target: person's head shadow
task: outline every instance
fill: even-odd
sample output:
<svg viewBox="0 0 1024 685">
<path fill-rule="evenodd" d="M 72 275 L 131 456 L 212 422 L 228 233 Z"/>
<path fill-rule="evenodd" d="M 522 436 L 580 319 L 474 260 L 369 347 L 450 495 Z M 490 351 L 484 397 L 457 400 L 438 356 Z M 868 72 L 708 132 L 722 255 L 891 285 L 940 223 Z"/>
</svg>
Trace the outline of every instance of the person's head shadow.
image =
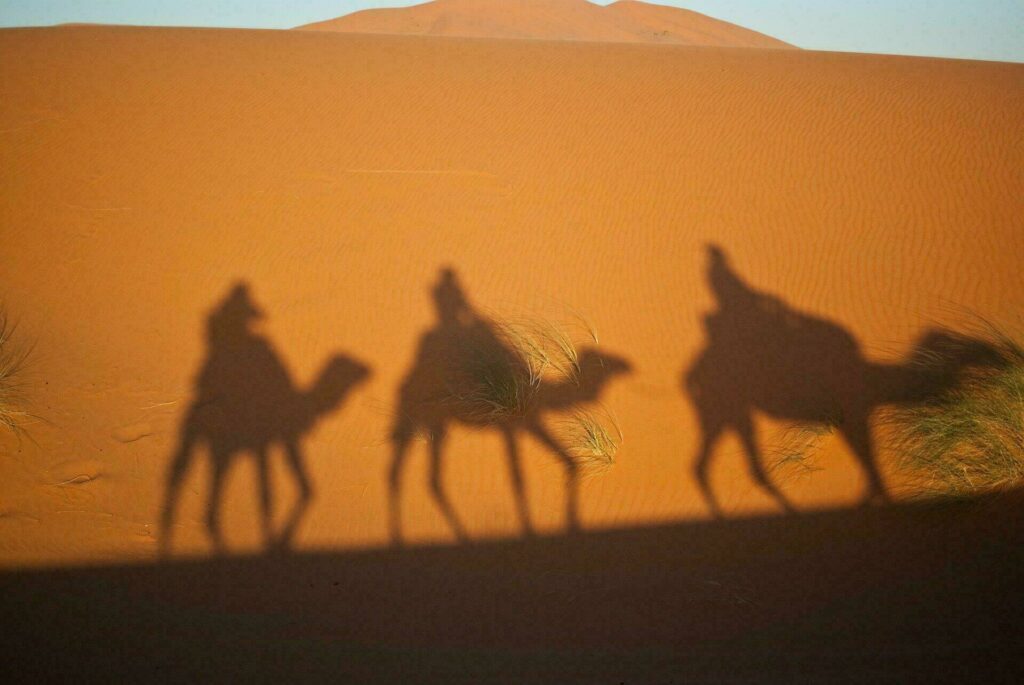
<svg viewBox="0 0 1024 685">
<path fill-rule="evenodd" d="M 437 282 L 433 287 L 431 293 L 435 308 L 439 328 L 455 327 L 472 323 L 475 313 L 463 289 L 455 271 L 449 267 L 443 267 L 440 271 Z"/>
<path fill-rule="evenodd" d="M 708 479 L 715 444 L 726 431 L 733 430 L 741 441 L 753 480 L 788 512 L 796 510 L 771 479 L 755 434 L 753 417 L 756 412 L 777 419 L 833 427 L 844 440 L 863 469 L 867 483 L 864 503 L 886 501 L 889 497 L 876 462 L 876 451 L 869 417 L 878 406 L 924 402 L 955 385 L 967 366 L 1000 364 L 999 354 L 986 342 L 944 330 L 928 330 L 918 341 L 908 359 L 896 364 L 879 364 L 866 360 L 855 337 L 838 323 L 796 310 L 781 299 L 754 289 L 735 271 L 723 249 L 713 244 L 707 247 L 706 279 L 718 307 L 703 318 L 707 343 L 684 372 L 681 386 L 696 410 L 701 435 L 693 472 L 712 515 L 723 515 Z"/>
<path fill-rule="evenodd" d="M 395 420 L 391 435 L 393 454 L 388 476 L 390 533 L 394 544 L 401 544 L 403 538 L 400 505 L 402 472 L 411 442 L 418 434 L 427 437 L 430 454 L 429 485 L 433 498 L 459 541 L 468 541 L 467 531 L 449 500 L 443 485 L 444 443 L 452 424 L 496 429 L 503 437 L 511 482 L 523 535 L 534 534 L 520 461 L 518 441 L 520 434 L 530 434 L 561 462 L 565 470 L 567 528 L 572 532 L 579 528 L 577 509 L 578 463 L 542 420 L 546 413 L 570 410 L 597 401 L 611 379 L 632 370 L 628 360 L 588 347 L 580 350 L 574 378 L 559 380 L 539 376 L 508 333 L 473 307 L 453 269 L 444 267 L 431 289 L 438 322 L 421 337 L 414 362 L 399 388 Z"/>
<path fill-rule="evenodd" d="M 352 390 L 370 376 L 370 367 L 343 354 L 332 355 L 309 387 L 299 388 L 271 342 L 253 328 L 265 315 L 253 300 L 246 282 L 234 285 L 207 317 L 207 355 L 195 380 L 194 399 L 182 421 L 178 445 L 170 463 L 161 520 L 161 550 L 165 554 L 170 548 L 174 515 L 184 478 L 202 445 L 206 447 L 210 463 L 210 485 L 206 506 L 206 528 L 216 549 L 223 552 L 224 542 L 219 519 L 226 471 L 241 455 L 249 453 L 257 465 L 262 536 L 267 549 L 287 549 L 315 492 L 305 463 L 302 441 L 320 419 L 338 409 Z M 300 496 L 280 531 L 272 530 L 273 494 L 270 479 L 270 449 L 280 446 Z"/>
</svg>

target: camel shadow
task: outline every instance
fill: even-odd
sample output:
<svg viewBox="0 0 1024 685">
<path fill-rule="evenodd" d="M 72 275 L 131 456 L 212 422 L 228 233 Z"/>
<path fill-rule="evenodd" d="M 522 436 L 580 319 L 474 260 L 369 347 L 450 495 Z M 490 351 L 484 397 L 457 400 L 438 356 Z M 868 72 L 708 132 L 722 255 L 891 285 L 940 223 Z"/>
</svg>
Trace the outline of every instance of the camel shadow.
<svg viewBox="0 0 1024 685">
<path fill-rule="evenodd" d="M 525 537 L 533 534 L 517 439 L 524 432 L 543 444 L 565 468 L 566 526 L 569 531 L 579 530 L 577 507 L 579 468 L 576 460 L 542 421 L 544 413 L 564 411 L 596 402 L 611 379 L 632 370 L 626 359 L 587 348 L 580 351 L 575 379 L 552 380 L 538 377 L 520 350 L 516 349 L 496 325 L 472 307 L 453 270 L 444 268 L 432 292 L 438 319 L 436 325 L 422 336 L 414 362 L 398 390 L 396 419 L 391 434 L 393 453 L 388 475 L 389 493 L 389 528 L 393 544 L 402 543 L 401 502 L 401 476 L 411 443 L 417 435 L 426 436 L 429 446 L 429 485 L 432 496 L 458 540 L 468 541 L 466 529 L 450 502 L 443 485 L 444 445 L 451 424 L 494 429 L 502 434 L 519 521 Z"/>
<path fill-rule="evenodd" d="M 206 505 L 206 528 L 216 550 L 223 553 L 225 545 L 220 523 L 222 491 L 228 469 L 245 453 L 256 459 L 262 535 L 266 549 L 288 549 L 299 524 L 315 493 L 306 467 L 302 440 L 324 416 L 338 409 L 352 390 L 371 375 L 367 366 L 342 354 L 332 356 L 309 388 L 298 388 L 271 342 L 253 330 L 251 325 L 265 315 L 252 301 L 247 284 L 239 282 L 211 312 L 207 320 L 207 355 L 195 382 L 195 398 L 181 425 L 178 447 L 169 465 L 161 523 L 160 547 L 163 555 L 170 550 L 175 510 L 185 476 L 203 444 L 207 449 L 211 470 L 210 488 Z M 269 468 L 270 448 L 277 443 L 283 448 L 285 461 L 299 489 L 299 497 L 280 531 L 272 531 L 273 500 Z"/>
<path fill-rule="evenodd" d="M 733 269 L 726 254 L 717 245 L 708 247 L 707 279 L 718 307 L 704 318 L 706 345 L 683 375 L 682 386 L 696 410 L 701 435 L 693 472 L 712 515 L 723 516 L 709 482 L 709 468 L 717 441 L 728 430 L 734 431 L 741 441 L 753 480 L 787 512 L 795 512 L 793 505 L 770 479 L 754 433 L 753 414 L 759 412 L 772 418 L 833 427 L 850 448 L 866 477 L 865 505 L 890 499 L 878 469 L 875 445 L 869 423 L 874 409 L 886 405 L 906 405 L 923 402 L 956 385 L 965 368 L 978 365 L 997 366 L 1003 360 L 989 343 L 944 330 L 930 330 L 918 339 L 909 357 L 897 364 L 879 364 L 866 360 L 855 337 L 838 323 L 797 311 L 780 299 L 750 287 Z"/>
</svg>

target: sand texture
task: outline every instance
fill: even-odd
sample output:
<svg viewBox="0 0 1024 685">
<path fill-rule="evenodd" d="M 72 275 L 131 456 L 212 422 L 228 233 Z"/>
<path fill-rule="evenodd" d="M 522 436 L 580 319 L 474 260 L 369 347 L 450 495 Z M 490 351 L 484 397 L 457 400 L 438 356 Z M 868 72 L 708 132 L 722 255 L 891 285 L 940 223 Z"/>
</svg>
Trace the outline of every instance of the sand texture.
<svg viewBox="0 0 1024 685">
<path fill-rule="evenodd" d="M 855 505 L 905 497 L 876 411 L 903 397 L 907 355 L 937 339 L 929 331 L 965 331 L 974 313 L 1013 328 L 1024 313 L 1024 137 L 1024 65 L 748 48 L 516 41 L 318 32 L 69 27 L 0 31 L 0 299 L 32 353 L 24 378 L 34 421 L 23 436 L 0 435 L 0 563 L 6 567 L 155 558 L 162 545 L 161 516 L 174 536 L 167 555 L 208 555 L 218 520 L 225 552 L 258 551 L 267 543 L 299 550 L 372 548 L 392 542 L 396 519 L 406 542 L 476 540 L 562 533 L 570 514 L 563 461 L 550 443 L 568 412 L 587 405 L 613 416 L 624 436 L 613 467 L 582 479 L 575 509 L 580 529 L 596 531 L 664 522 L 725 518 Z M 548 378 L 541 404 L 519 424 L 479 425 L 429 403 L 448 387 L 435 376 L 451 340 L 493 345 L 491 320 L 562 321 L 591 352 L 588 381 L 573 388 Z M 770 465 L 794 451 L 810 450 L 814 471 L 781 466 L 767 474 L 776 492 L 757 483 L 743 440 Z M 622 39 L 640 36 L 647 7 L 622 2 L 607 10 L 640 16 Z M 714 45 L 768 45 L 723 29 Z M 507 456 L 514 447 L 521 460 L 520 496 Z M 596 22 L 581 27 L 579 38 L 603 37 Z M 831 417 L 842 429 L 808 429 Z"/>
</svg>

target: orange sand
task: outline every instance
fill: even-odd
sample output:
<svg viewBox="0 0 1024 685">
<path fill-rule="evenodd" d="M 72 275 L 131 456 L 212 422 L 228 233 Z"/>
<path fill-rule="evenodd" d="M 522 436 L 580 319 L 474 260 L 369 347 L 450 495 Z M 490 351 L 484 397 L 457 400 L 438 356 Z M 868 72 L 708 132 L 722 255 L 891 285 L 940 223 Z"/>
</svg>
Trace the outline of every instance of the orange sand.
<svg viewBox="0 0 1024 685">
<path fill-rule="evenodd" d="M 301 30 L 501 38 L 520 38 L 614 42 L 664 43 L 726 47 L 791 48 L 789 44 L 757 32 L 684 9 L 628 0 L 622 0 L 603 6 L 580 0 L 436 0 L 406 8 L 365 10 L 341 17 L 297 27 Z"/>
<path fill-rule="evenodd" d="M 584 482 L 580 505 L 582 527 L 597 529 L 709 515 L 691 474 L 699 436 L 694 409 L 679 380 L 705 344 L 703 316 L 714 308 L 705 246 L 717 243 L 742 282 L 847 330 L 870 361 L 896 360 L 933 321 L 956 327 L 970 310 L 1015 326 L 1022 311 L 1024 65 L 775 50 L 568 43 L 297 32 L 77 27 L 0 31 L 0 297 L 34 351 L 26 374 L 35 422 L 24 439 L 0 436 L 0 563 L 6 566 L 154 557 L 167 472 L 206 352 L 207 316 L 240 280 L 266 315 L 261 327 L 299 388 L 307 387 L 331 354 L 343 353 L 372 367 L 373 376 L 304 437 L 306 465 L 316 492 L 294 542 L 300 548 L 349 548 L 387 543 L 387 471 L 396 394 L 423 333 L 436 323 L 431 293 L 441 267 L 451 265 L 474 306 L 501 314 L 562 315 L 571 308 L 594 325 L 603 350 L 627 357 L 635 371 L 610 383 L 602 399 L 626 436 L 615 467 Z M 444 483 L 473 538 L 515 536 L 519 529 L 500 437 L 492 432 L 455 428 L 446 447 Z M 814 458 L 823 470 L 779 483 L 798 507 L 846 506 L 859 501 L 863 473 L 837 436 L 825 436 Z M 522 440 L 530 509 L 540 532 L 559 532 L 565 520 L 561 468 L 544 447 Z M 738 441 L 730 436 L 717 446 L 710 478 L 727 516 L 777 510 L 749 478 Z M 259 547 L 255 468 L 243 459 L 227 476 L 222 523 L 230 551 Z M 449 541 L 452 534 L 428 494 L 425 444 L 416 444 L 405 473 L 404 520 L 408 539 Z M 209 546 L 203 522 L 208 476 L 201 454 L 181 487 L 173 554 L 206 554 Z M 296 493 L 279 449 L 271 453 L 279 523 Z M 786 442 L 782 424 L 758 416 L 756 424 L 766 450 Z M 882 472 L 895 485 L 885 451 Z"/>
</svg>

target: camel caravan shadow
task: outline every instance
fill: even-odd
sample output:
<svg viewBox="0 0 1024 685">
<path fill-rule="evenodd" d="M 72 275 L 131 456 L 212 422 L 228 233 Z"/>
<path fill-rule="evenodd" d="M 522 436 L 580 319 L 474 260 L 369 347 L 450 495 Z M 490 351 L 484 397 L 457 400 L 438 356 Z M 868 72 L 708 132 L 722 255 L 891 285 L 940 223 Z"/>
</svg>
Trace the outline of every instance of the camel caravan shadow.
<svg viewBox="0 0 1024 685">
<path fill-rule="evenodd" d="M 298 388 L 271 342 L 251 329 L 254 322 L 263 318 L 263 312 L 253 303 L 247 284 L 239 282 L 211 312 L 207 320 L 207 355 L 195 382 L 195 398 L 182 421 L 178 446 L 169 466 L 161 522 L 160 549 L 165 556 L 170 550 L 175 510 L 185 476 L 203 445 L 207 448 L 211 475 L 206 510 L 206 528 L 217 552 L 224 552 L 225 545 L 220 524 L 220 510 L 225 476 L 232 465 L 247 453 L 256 460 L 262 536 L 267 550 L 287 550 L 297 528 L 315 493 L 305 463 L 302 441 L 320 419 L 338 409 L 352 390 L 371 376 L 369 367 L 345 355 L 332 355 L 310 387 Z M 283 448 L 285 461 L 299 489 L 298 499 L 280 531 L 272 531 L 273 498 L 270 477 L 270 449 L 276 444 Z"/>
<path fill-rule="evenodd" d="M 452 269 L 444 268 L 431 292 L 437 315 L 437 324 L 422 336 L 412 367 L 404 378 L 398 392 L 396 417 L 391 434 L 393 453 L 388 477 L 389 493 L 389 528 L 393 544 L 402 544 L 401 499 L 402 470 L 414 437 L 425 437 L 429 447 L 429 487 L 435 501 L 459 542 L 469 541 L 467 531 L 448 498 L 443 483 L 445 439 L 452 424 L 497 430 L 503 437 L 516 508 L 524 537 L 534 534 L 520 460 L 518 437 L 525 432 L 547 448 L 565 468 L 566 526 L 570 533 L 579 529 L 577 509 L 579 464 L 563 443 L 548 428 L 542 418 L 545 414 L 572 410 L 598 401 L 607 384 L 615 377 L 632 371 L 627 360 L 587 346 L 579 351 L 571 378 L 541 377 L 500 326 L 473 308 Z"/>
<path fill-rule="evenodd" d="M 950 331 L 935 329 L 923 333 L 908 357 L 899 363 L 876 363 L 866 360 L 855 337 L 837 323 L 797 311 L 778 297 L 753 289 L 733 270 L 725 253 L 718 246 L 708 246 L 707 280 L 718 307 L 704 318 L 706 345 L 683 374 L 682 385 L 696 411 L 701 434 L 694 465 L 694 475 L 712 515 L 723 516 L 709 482 L 709 468 L 717 441 L 728 429 L 736 432 L 742 444 L 753 480 L 787 512 L 795 512 L 793 505 L 770 479 L 754 431 L 753 416 L 756 411 L 772 418 L 834 428 L 849 447 L 865 473 L 867 483 L 864 505 L 890 499 L 878 468 L 870 421 L 872 413 L 881 406 L 923 403 L 956 385 L 966 369 L 976 366 L 999 366 L 1004 358 L 988 343 Z"/>
</svg>

